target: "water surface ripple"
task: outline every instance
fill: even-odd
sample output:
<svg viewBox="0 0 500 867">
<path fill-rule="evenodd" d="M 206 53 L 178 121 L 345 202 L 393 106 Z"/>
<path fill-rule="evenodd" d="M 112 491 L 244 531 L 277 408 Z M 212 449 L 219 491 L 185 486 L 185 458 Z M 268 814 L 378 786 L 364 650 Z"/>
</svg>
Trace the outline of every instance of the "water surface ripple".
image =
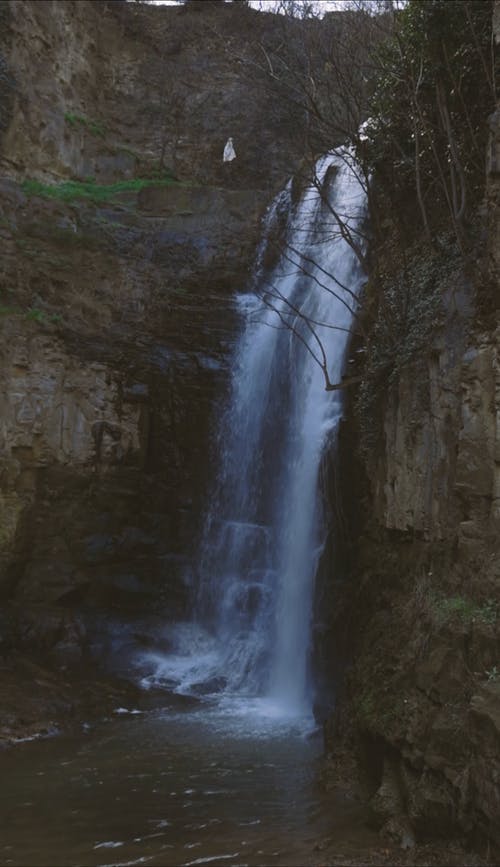
<svg viewBox="0 0 500 867">
<path fill-rule="evenodd" d="M 288 721 L 275 717 L 271 709 L 235 705 L 172 714 L 161 711 L 118 718 L 84 735 L 25 744 L 0 755 L 0 772 L 4 783 L 0 791 L 0 864 L 21 867 L 97 867 L 127 865 L 297 865 L 310 863 L 315 841 L 338 828 L 340 837 L 356 839 L 360 832 L 359 810 L 347 803 L 325 804 L 316 780 L 317 760 L 322 750 L 321 739 L 303 727 L 297 719 Z"/>
</svg>

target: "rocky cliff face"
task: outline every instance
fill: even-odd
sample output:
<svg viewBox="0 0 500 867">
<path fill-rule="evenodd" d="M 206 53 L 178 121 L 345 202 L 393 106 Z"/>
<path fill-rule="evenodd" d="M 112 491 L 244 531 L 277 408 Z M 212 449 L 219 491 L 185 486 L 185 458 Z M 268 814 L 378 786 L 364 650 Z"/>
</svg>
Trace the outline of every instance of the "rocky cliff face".
<svg viewBox="0 0 500 867">
<path fill-rule="evenodd" d="M 2 310 L 2 374 L 3 474 L 2 526 L 3 590 L 23 600 L 22 606 L 82 601 L 107 595 L 114 606 L 129 596 L 132 607 L 138 604 L 136 594 L 158 594 L 155 585 L 175 576 L 172 603 L 179 592 L 178 560 L 187 553 L 196 533 L 202 493 L 207 481 L 206 456 L 211 404 L 216 383 L 222 387 L 226 353 L 235 324 L 226 288 L 244 282 L 265 197 L 254 192 L 176 188 L 144 190 L 125 203 L 99 208 L 94 205 L 53 203 L 25 195 L 9 182 L 3 188 L 4 306 Z"/>
<path fill-rule="evenodd" d="M 187 602 L 186 580 L 193 569 L 197 535 L 210 473 L 210 431 L 215 397 L 225 392 L 228 352 L 238 328 L 230 296 L 248 280 L 263 212 L 286 168 L 283 153 L 292 161 L 299 157 L 286 131 L 278 132 L 279 110 L 267 127 L 256 120 L 267 112 L 269 96 L 236 75 L 235 61 L 221 53 L 221 31 L 234 51 L 244 51 L 248 41 L 237 15 L 187 15 L 177 8 L 62 1 L 1 4 L 0 65 L 0 241 L 3 259 L 0 281 L 0 416 L 0 545 L 1 649 L 7 653 L 2 704 L 11 707 L 0 736 L 9 738 L 20 722 L 43 716 L 43 690 L 37 694 L 37 705 L 24 710 L 11 681 L 34 673 L 28 664 L 18 671 L 20 654 L 34 653 L 47 664 L 66 667 L 129 652 L 168 617 L 183 617 Z M 234 137 L 239 159 L 226 176 L 221 152 L 228 134 Z M 59 706 L 50 698 L 44 728 Z M 261 28 L 261 17 L 242 9 Z"/>
<path fill-rule="evenodd" d="M 3 0 L 0 45 L 3 71 L 2 110 L 3 143 L 1 158 L 3 171 L 18 178 L 94 178 L 103 183 L 146 174 L 166 167 L 192 182 L 259 189 L 279 184 L 300 160 L 304 134 L 303 123 L 285 100 L 278 103 L 254 65 L 255 44 L 260 40 L 273 45 L 284 38 L 282 23 L 273 15 L 263 15 L 236 3 L 199 11 L 180 7 L 149 7 L 120 0 L 31 3 L 21 5 Z M 225 172 L 222 163 L 223 147 L 230 134 L 234 140 L 238 161 Z"/>
<path fill-rule="evenodd" d="M 500 428 L 500 329 L 498 325 L 498 209 L 499 177 L 496 156 L 500 131 L 497 114 L 492 117 L 486 205 L 487 240 L 467 279 L 452 270 L 439 286 L 441 324 L 426 349 L 389 378 L 371 420 L 379 435 L 367 441 L 361 401 L 351 401 L 340 459 L 351 532 L 349 585 L 333 589 L 337 602 L 337 643 L 351 662 L 337 711 L 326 730 L 333 768 L 339 743 L 354 738 L 370 792 L 374 819 L 387 835 L 411 846 L 413 839 L 464 832 L 499 840 L 500 652 L 499 564 L 500 514 L 499 484 Z M 352 444 L 358 435 L 358 450 L 353 458 Z M 500 39 L 497 3 L 496 40 Z"/>
</svg>

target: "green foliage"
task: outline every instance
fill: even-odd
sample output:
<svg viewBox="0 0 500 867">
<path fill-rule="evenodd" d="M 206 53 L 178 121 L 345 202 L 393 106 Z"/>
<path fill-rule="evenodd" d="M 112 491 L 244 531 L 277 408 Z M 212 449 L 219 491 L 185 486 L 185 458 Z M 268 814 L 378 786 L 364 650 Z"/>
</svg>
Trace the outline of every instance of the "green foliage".
<svg viewBox="0 0 500 867">
<path fill-rule="evenodd" d="M 442 623 L 450 620 L 456 618 L 466 623 L 472 621 L 476 607 L 472 601 L 460 596 L 437 599 L 435 602 L 435 611 L 438 621 Z"/>
<path fill-rule="evenodd" d="M 38 308 L 32 307 L 27 311 L 26 316 L 27 319 L 42 324 L 46 321 L 46 313 Z"/>
<path fill-rule="evenodd" d="M 379 185 L 399 212 L 411 220 L 414 214 L 424 212 L 431 231 L 450 218 L 455 229 L 481 198 L 484 182 L 484 159 L 487 131 L 486 117 L 494 108 L 493 71 L 491 67 L 491 31 L 492 5 L 490 0 L 410 0 L 396 15 L 393 35 L 378 51 L 375 62 L 378 67 L 375 90 L 369 110 L 370 120 L 366 129 L 366 139 L 359 144 L 359 155 Z M 420 184 L 420 202 L 416 191 Z"/>
<path fill-rule="evenodd" d="M 497 620 L 499 612 L 498 602 L 492 599 L 488 599 L 485 603 L 477 607 L 474 616 L 481 622 L 487 625 L 494 625 Z"/>
<path fill-rule="evenodd" d="M 490 669 L 485 671 L 486 677 L 489 682 L 497 682 L 500 678 L 500 669 L 495 665 Z"/>
<path fill-rule="evenodd" d="M 31 307 L 26 310 L 16 306 L 10 305 L 0 304 L 0 316 L 24 315 L 27 320 L 35 322 L 41 325 L 51 324 L 56 325 L 60 324 L 63 320 L 61 313 L 55 313 L 49 314 L 45 311 L 37 307 Z"/>
<path fill-rule="evenodd" d="M 96 137 L 104 138 L 106 134 L 106 127 L 101 123 L 90 119 L 82 115 L 68 112 L 64 116 L 65 120 L 71 128 L 83 127 Z"/>
<path fill-rule="evenodd" d="M 417 256 L 393 278 L 384 283 L 382 296 L 379 300 L 380 312 L 375 327 L 374 335 L 377 357 L 376 364 L 390 367 L 390 378 L 394 379 L 399 371 L 410 362 L 428 345 L 433 333 L 442 320 L 443 312 L 441 300 L 441 291 L 443 281 L 454 267 L 456 251 L 454 244 L 450 244 L 438 251 L 431 251 L 426 255 Z"/>
<path fill-rule="evenodd" d="M 3 316 L 12 315 L 20 312 L 18 308 L 8 305 L 6 305 L 0 304 L 0 316 Z"/>
<path fill-rule="evenodd" d="M 453 283 L 458 266 L 457 246 L 451 234 L 436 239 L 436 248 L 410 250 L 406 264 L 392 274 L 380 273 L 375 288 L 376 308 L 364 370 L 364 377 L 357 394 L 356 412 L 360 422 L 360 445 L 365 454 L 377 445 L 381 430 L 382 407 L 380 402 L 388 387 L 395 384 L 406 366 L 414 364 L 415 396 L 421 396 L 421 410 L 427 401 L 427 369 L 425 358 L 434 336 L 443 321 L 444 309 L 442 302 L 443 286 Z"/>
<path fill-rule="evenodd" d="M 25 315 L 28 320 L 36 322 L 41 325 L 52 324 L 56 325 L 62 323 L 62 315 L 58 313 L 49 314 L 37 307 L 32 307 L 27 310 Z"/>
<path fill-rule="evenodd" d="M 492 3 L 488 0 L 411 0 L 395 14 L 392 33 L 373 54 L 375 73 L 374 91 L 368 111 L 370 118 L 356 147 L 365 172 L 371 176 L 370 206 L 375 264 L 367 290 L 370 303 L 369 339 L 362 381 L 356 400 L 361 449 L 368 459 L 380 442 L 387 390 L 397 383 L 404 369 L 411 365 L 414 388 L 411 396 L 412 418 L 408 420 L 417 428 L 430 402 L 428 353 L 444 317 L 443 295 L 457 286 L 470 250 L 478 244 L 476 209 L 484 194 L 487 117 L 494 107 L 491 37 Z"/>
<path fill-rule="evenodd" d="M 384 691 L 378 692 L 371 686 L 367 686 L 363 677 L 363 683 L 358 685 L 359 692 L 355 690 L 353 708 L 358 725 L 366 729 L 374 731 L 382 731 L 404 720 L 408 705 L 401 695 L 392 695 Z M 365 678 L 370 675 L 365 672 Z"/>
<path fill-rule="evenodd" d="M 121 193 L 130 192 L 138 192 L 147 186 L 169 186 L 177 183 L 173 178 L 164 176 L 155 180 L 140 178 L 126 180 L 107 185 L 101 185 L 91 181 L 68 181 L 55 185 L 45 184 L 35 180 L 25 180 L 22 185 L 23 191 L 28 195 L 33 195 L 48 198 L 54 198 L 63 201 L 73 201 L 79 199 L 87 199 L 97 204 L 108 202 Z"/>
<path fill-rule="evenodd" d="M 376 704 L 375 699 L 372 693 L 366 692 L 360 695 L 355 703 L 355 712 L 360 724 L 370 727 L 376 718 Z"/>
<path fill-rule="evenodd" d="M 458 596 L 447 597 L 431 596 L 431 605 L 436 617 L 437 621 L 441 624 L 457 619 L 466 625 L 475 622 L 485 625 L 492 626 L 496 623 L 498 615 L 498 603 L 490 599 L 484 603 L 478 604 L 472 600 L 462 596 Z"/>
</svg>

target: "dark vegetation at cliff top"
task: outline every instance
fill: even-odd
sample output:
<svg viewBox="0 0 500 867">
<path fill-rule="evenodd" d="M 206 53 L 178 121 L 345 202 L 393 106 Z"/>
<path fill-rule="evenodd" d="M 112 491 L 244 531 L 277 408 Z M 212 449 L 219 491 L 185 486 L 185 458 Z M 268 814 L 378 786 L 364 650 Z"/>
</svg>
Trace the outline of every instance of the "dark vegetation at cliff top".
<svg viewBox="0 0 500 867">
<path fill-rule="evenodd" d="M 395 215 L 393 229 L 406 244 L 419 234 L 432 246 L 436 233 L 452 231 L 463 256 L 474 242 L 473 227 L 475 212 L 484 190 L 488 118 L 495 106 L 495 59 L 492 38 L 492 0 L 409 0 L 403 8 L 391 3 L 378 4 L 359 0 L 319 20 L 312 4 L 301 3 L 303 18 L 296 19 L 297 3 L 290 0 L 281 4 L 285 15 L 259 15 L 244 5 L 220 2 L 202 4 L 207 31 L 217 43 L 222 56 L 236 61 L 239 77 L 265 83 L 274 96 L 266 123 L 273 121 L 273 114 L 286 105 L 290 110 L 280 121 L 297 124 L 302 134 L 302 156 L 309 164 L 322 153 L 347 140 L 353 140 L 364 180 L 373 179 L 368 192 L 373 236 L 378 243 L 388 235 L 381 223 Z M 248 27 L 248 51 L 231 39 L 231 22 L 235 33 Z M 190 1 L 185 8 L 198 9 L 199 4 Z"/>
<path fill-rule="evenodd" d="M 357 143 L 358 152 L 366 170 L 374 176 L 374 193 L 379 200 L 372 216 L 375 234 L 384 215 L 397 214 L 394 229 L 399 225 L 402 238 L 406 240 L 419 231 L 431 246 L 437 231 L 453 231 L 462 254 L 466 254 L 474 239 L 472 230 L 477 206 L 484 192 L 486 147 L 488 131 L 487 120 L 495 105 L 495 62 L 492 45 L 492 3 L 488 0 L 411 0 L 404 9 L 395 13 L 392 34 L 380 47 L 376 56 L 377 69 L 374 92 L 369 105 L 369 121 L 364 130 L 366 139 Z"/>
<path fill-rule="evenodd" d="M 306 117 L 303 149 L 305 174 L 314 178 L 314 163 L 319 154 L 348 139 L 353 141 L 368 202 L 368 221 L 362 238 L 350 231 L 348 213 L 344 218 L 345 235 L 369 275 L 357 338 L 365 350 L 353 380 L 362 379 L 357 398 L 363 446 L 369 451 L 378 441 L 381 403 L 388 388 L 396 384 L 402 368 L 425 356 L 445 317 L 450 314 L 457 289 L 465 283 L 471 287 L 478 321 L 492 314 L 497 303 L 495 283 L 488 271 L 485 226 L 480 212 L 485 193 L 488 118 L 495 109 L 497 63 L 492 37 L 492 0 L 411 0 L 402 8 L 390 3 L 379 4 L 379 14 L 372 15 L 374 5 L 359 1 L 344 16 L 328 15 L 320 23 L 302 19 L 296 40 L 275 46 L 262 45 L 263 58 L 243 66 L 266 78 L 281 101 L 293 106 L 297 116 Z M 425 363 L 416 386 L 426 395 Z"/>
<path fill-rule="evenodd" d="M 362 384 L 357 399 L 363 446 L 370 451 L 380 436 L 381 400 L 404 366 L 424 359 L 444 319 L 455 305 L 454 295 L 464 283 L 470 285 L 479 322 L 493 313 L 497 302 L 494 281 L 488 272 L 485 233 L 480 209 L 485 193 L 488 116 L 494 111 L 496 62 L 492 39 L 492 3 L 488 0 L 453 2 L 449 0 L 411 0 L 404 9 L 394 13 L 392 32 L 377 50 L 375 85 L 368 109 L 369 120 L 355 146 L 366 176 L 372 179 L 369 191 L 370 233 L 370 278 L 366 288 L 365 311 L 370 338 L 366 347 Z M 426 365 L 415 368 L 415 388 L 427 395 Z"/>
</svg>

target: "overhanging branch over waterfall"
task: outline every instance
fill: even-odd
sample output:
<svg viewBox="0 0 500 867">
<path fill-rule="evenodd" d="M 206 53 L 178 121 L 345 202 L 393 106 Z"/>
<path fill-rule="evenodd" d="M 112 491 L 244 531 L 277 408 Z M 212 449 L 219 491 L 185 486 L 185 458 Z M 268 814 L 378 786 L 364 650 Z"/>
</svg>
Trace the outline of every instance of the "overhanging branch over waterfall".
<svg viewBox="0 0 500 867">
<path fill-rule="evenodd" d="M 326 351 L 323 343 L 314 327 L 316 325 L 321 327 L 344 332 L 350 335 L 354 333 L 351 329 L 312 319 L 304 314 L 293 304 L 275 287 L 270 287 L 261 297 L 265 306 L 277 315 L 284 328 L 292 332 L 319 366 L 324 376 L 326 391 L 332 391 L 339 390 L 360 381 L 360 377 L 347 378 L 337 383 L 332 383 L 329 376 Z M 302 322 L 316 345 L 318 351 L 314 350 L 294 323 L 297 319 Z M 282 302 L 282 310 L 272 302 L 272 298 Z M 272 327 L 277 327 L 269 323 L 267 323 Z"/>
<path fill-rule="evenodd" d="M 350 150 L 345 147 L 324 157 L 314 167 L 310 183 L 304 192 L 302 201 L 317 212 L 313 230 L 307 221 L 301 225 L 299 211 L 288 228 L 286 236 L 277 243 L 281 272 L 262 277 L 254 289 L 264 308 L 272 312 L 276 318 L 274 322 L 267 317 L 258 320 L 254 311 L 252 321 L 265 323 L 270 327 L 288 330 L 303 347 L 321 371 L 326 391 L 337 391 L 355 384 L 361 380 L 357 377 L 340 377 L 333 379 L 330 373 L 328 355 L 331 340 L 327 337 L 328 331 L 339 331 L 351 336 L 360 335 L 366 337 L 363 321 L 358 311 L 359 275 L 353 265 L 354 257 L 362 268 L 366 266 L 365 250 L 367 238 L 361 228 L 364 210 L 360 209 L 359 196 L 360 192 L 364 201 L 365 182 Z M 298 297 L 280 288 L 284 279 L 307 283 L 309 293 L 325 293 L 332 301 L 325 307 L 324 316 L 318 316 L 308 307 L 308 299 L 302 295 Z M 341 169 L 358 193 L 357 197 L 339 203 L 335 195 L 337 175 Z M 349 320 L 347 327 L 342 320 L 342 315 L 347 312 Z M 341 250 L 344 254 L 339 260 L 333 253 Z M 352 287 L 350 282 L 355 271 L 357 276 Z M 345 271 L 345 261 L 350 263 L 350 270 Z"/>
</svg>

